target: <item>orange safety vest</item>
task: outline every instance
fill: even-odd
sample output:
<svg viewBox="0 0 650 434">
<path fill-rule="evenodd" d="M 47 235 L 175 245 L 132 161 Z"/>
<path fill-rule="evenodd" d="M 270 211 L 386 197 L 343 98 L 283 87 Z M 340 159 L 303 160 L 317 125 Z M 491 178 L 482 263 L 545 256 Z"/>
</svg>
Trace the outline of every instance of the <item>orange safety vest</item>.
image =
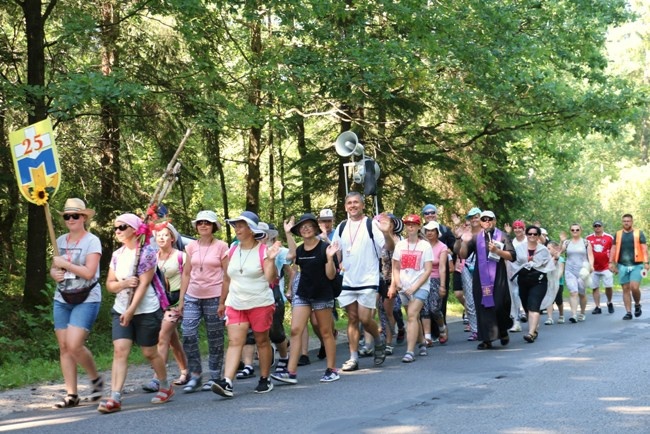
<svg viewBox="0 0 650 434">
<path fill-rule="evenodd" d="M 648 260 L 644 257 L 644 253 L 641 247 L 640 238 L 640 230 L 633 230 L 634 244 L 634 261 L 638 263 L 644 263 Z M 616 263 L 618 263 L 622 241 L 623 230 L 619 230 L 616 234 L 616 242 L 615 255 L 613 261 Z"/>
</svg>

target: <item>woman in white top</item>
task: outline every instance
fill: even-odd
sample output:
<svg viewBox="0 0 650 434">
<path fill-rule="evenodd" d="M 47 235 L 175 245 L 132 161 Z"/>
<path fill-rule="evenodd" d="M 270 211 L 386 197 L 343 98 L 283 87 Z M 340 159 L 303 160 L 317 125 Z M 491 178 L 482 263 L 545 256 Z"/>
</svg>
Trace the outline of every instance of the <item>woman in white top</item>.
<svg viewBox="0 0 650 434">
<path fill-rule="evenodd" d="M 402 304 L 407 307 L 407 351 L 401 362 L 408 363 L 414 361 L 414 351 L 419 336 L 421 336 L 419 317 L 421 309 L 428 298 L 430 287 L 429 281 L 432 268 L 433 251 L 429 242 L 419 238 L 421 221 L 419 215 L 411 214 L 402 219 L 406 229 L 407 238 L 400 241 L 396 244 L 393 257 L 392 279 L 388 294 L 390 298 L 399 293 Z M 420 355 L 426 355 L 426 342 L 420 346 Z"/>
<path fill-rule="evenodd" d="M 211 390 L 215 393 L 228 398 L 233 397 L 232 381 L 236 375 L 248 329 L 252 329 L 258 351 L 260 368 L 260 379 L 255 393 L 268 393 L 273 387 L 269 377 L 272 359 L 272 349 L 269 336 L 269 331 L 272 325 L 275 302 L 270 285 L 277 279 L 277 269 L 274 262 L 280 247 L 280 241 L 269 247 L 259 242 L 267 234 L 258 228 L 259 218 L 254 212 L 244 211 L 238 218 L 226 220 L 234 229 L 239 243 L 230 249 L 229 256 L 231 257 L 224 280 L 223 290 L 218 309 L 218 315 L 226 318 L 226 326 L 228 331 L 229 345 L 226 354 L 224 377 L 212 384 Z"/>
<path fill-rule="evenodd" d="M 129 354 L 134 342 L 140 346 L 143 355 L 149 360 L 160 383 L 159 389 L 151 402 L 157 404 L 168 402 L 175 393 L 167 380 L 166 366 L 158 351 L 157 345 L 163 313 L 152 283 L 157 263 L 156 249 L 149 245 L 141 246 L 138 237 L 146 232 L 143 221 L 136 215 L 129 213 L 118 216 L 115 220 L 114 227 L 117 240 L 123 245 L 113 253 L 108 272 L 106 287 L 109 292 L 117 295 L 112 309 L 112 336 L 114 349 L 111 384 L 111 396 L 99 403 L 98 412 L 111 413 L 121 410 L 121 396 L 127 373 Z"/>
</svg>

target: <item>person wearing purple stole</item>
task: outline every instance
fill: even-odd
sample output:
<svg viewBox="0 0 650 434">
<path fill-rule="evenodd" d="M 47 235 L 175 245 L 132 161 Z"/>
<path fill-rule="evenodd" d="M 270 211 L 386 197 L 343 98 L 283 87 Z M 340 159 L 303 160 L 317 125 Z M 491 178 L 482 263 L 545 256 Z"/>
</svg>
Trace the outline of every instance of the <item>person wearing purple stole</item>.
<svg viewBox="0 0 650 434">
<path fill-rule="evenodd" d="M 457 253 L 464 259 L 474 252 L 476 253 L 476 263 L 473 274 L 473 292 L 477 313 L 478 343 L 477 350 L 492 349 L 492 341 L 499 339 L 503 347 L 509 343 L 508 329 L 513 325 L 510 315 L 511 301 L 507 278 L 506 265 L 505 261 L 516 261 L 516 254 L 513 246 L 506 234 L 496 228 L 496 215 L 491 211 L 483 211 L 480 215 L 481 226 L 482 230 L 475 235 L 468 230 L 464 232 L 460 238 L 456 240 Z"/>
</svg>

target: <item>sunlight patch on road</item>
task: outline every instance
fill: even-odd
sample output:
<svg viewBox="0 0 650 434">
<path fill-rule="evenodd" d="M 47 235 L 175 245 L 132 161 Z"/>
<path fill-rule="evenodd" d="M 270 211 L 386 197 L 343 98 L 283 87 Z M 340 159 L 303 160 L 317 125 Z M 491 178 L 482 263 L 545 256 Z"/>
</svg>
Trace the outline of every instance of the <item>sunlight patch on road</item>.
<svg viewBox="0 0 650 434">
<path fill-rule="evenodd" d="M 607 410 L 617 413 L 628 415 L 650 415 L 650 406 L 640 406 L 636 407 L 628 406 L 619 406 L 617 407 L 608 407 Z"/>
</svg>

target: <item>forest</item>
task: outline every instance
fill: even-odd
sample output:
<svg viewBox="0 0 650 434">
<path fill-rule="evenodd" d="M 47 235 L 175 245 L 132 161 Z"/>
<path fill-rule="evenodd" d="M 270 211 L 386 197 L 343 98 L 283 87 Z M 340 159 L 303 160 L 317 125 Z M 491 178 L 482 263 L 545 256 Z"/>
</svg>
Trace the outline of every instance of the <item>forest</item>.
<svg viewBox="0 0 650 434">
<path fill-rule="evenodd" d="M 376 196 L 367 199 L 367 210 L 390 211 L 397 215 L 420 211 L 425 202 L 438 205 L 443 223 L 475 206 L 495 211 L 500 225 L 518 218 L 541 222 L 553 237 L 574 222 L 589 226 L 596 219 L 604 220 L 607 231 L 617 230 L 622 213 L 633 213 L 638 228 L 645 229 L 650 221 L 649 119 L 650 3 L 639 0 L 361 0 L 0 0 L 0 290 L 5 300 L 0 321 L 0 343 L 10 350 L 0 357 L 0 364 L 29 350 L 56 355 L 53 335 L 42 343 L 37 332 L 50 331 L 52 284 L 48 271 L 52 254 L 43 207 L 27 203 L 19 193 L 9 143 L 9 133 L 46 118 L 53 122 L 63 181 L 48 203 L 53 210 L 61 209 L 66 198 L 79 197 L 98 212 L 89 229 L 103 240 L 102 271 L 116 248 L 111 219 L 123 212 L 144 213 L 162 173 L 188 129 L 193 130 L 180 157 L 182 167 L 175 184 L 164 202 L 177 229 L 193 236 L 192 219 L 201 209 L 214 209 L 222 220 L 247 209 L 278 225 L 289 216 L 326 207 L 334 209 L 338 222 L 345 217 L 342 201 L 347 189 L 364 189 L 343 170 L 350 158 L 337 155 L 334 144 L 340 133 L 352 130 L 380 168 Z M 226 224 L 219 237 L 229 242 L 233 236 Z M 53 212 L 57 236 L 66 228 Z"/>
</svg>

